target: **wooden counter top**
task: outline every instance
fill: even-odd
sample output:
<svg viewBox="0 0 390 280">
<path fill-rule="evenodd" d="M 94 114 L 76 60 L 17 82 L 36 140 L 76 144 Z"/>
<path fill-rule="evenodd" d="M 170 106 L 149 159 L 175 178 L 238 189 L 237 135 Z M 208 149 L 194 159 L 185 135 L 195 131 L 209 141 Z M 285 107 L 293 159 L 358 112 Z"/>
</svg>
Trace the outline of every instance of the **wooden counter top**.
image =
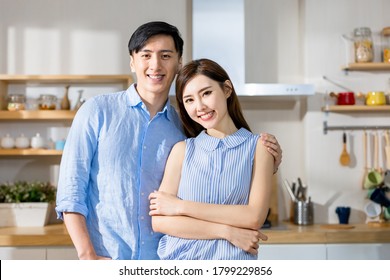
<svg viewBox="0 0 390 280">
<path fill-rule="evenodd" d="M 372 226 L 365 224 L 353 224 L 348 226 L 354 228 L 338 228 L 340 225 L 321 225 L 317 224 L 309 226 L 298 226 L 288 223 L 284 223 L 270 229 L 265 229 L 261 230 L 268 236 L 268 241 L 261 243 L 266 244 L 318 244 L 341 243 L 390 243 L 390 222 L 383 227 Z M 23 246 L 73 246 L 72 242 L 63 223 L 42 227 L 38 227 L 0 228 L 0 246 L 4 247 Z"/>
<path fill-rule="evenodd" d="M 299 226 L 289 223 L 284 223 L 272 228 L 263 230 L 263 233 L 267 235 L 269 239 L 263 244 L 321 244 L 344 243 L 390 243 L 390 223 L 383 224 L 382 226 L 367 224 L 353 224 L 349 225 L 327 224 L 318 224 L 306 226 Z"/>
<path fill-rule="evenodd" d="M 73 246 L 71 239 L 64 225 L 65 224 L 55 224 L 42 227 L 8 227 L 0 228 L 0 246 L 64 246 Z"/>
</svg>

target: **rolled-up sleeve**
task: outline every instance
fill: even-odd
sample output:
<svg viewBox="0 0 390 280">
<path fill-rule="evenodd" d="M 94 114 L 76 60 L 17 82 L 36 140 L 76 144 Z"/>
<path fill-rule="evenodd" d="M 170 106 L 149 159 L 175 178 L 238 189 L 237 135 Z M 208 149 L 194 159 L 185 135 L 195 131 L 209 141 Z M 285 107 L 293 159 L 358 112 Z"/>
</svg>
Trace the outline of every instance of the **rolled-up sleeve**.
<svg viewBox="0 0 390 280">
<path fill-rule="evenodd" d="M 86 204 L 86 197 L 88 193 L 88 189 L 91 171 L 91 165 L 98 141 L 99 121 L 97 114 L 96 105 L 92 98 L 80 107 L 75 117 L 67 137 L 61 161 L 58 185 L 57 189 L 56 208 L 57 218 L 63 219 L 63 212 L 77 212 L 87 217 L 88 213 L 88 208 Z"/>
</svg>

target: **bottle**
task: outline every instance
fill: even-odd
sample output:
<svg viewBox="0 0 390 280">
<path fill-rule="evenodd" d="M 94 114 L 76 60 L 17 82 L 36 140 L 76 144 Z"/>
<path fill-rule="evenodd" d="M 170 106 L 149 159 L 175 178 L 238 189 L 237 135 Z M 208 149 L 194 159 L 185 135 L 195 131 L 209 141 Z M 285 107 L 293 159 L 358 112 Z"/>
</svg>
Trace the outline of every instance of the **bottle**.
<svg viewBox="0 0 390 280">
<path fill-rule="evenodd" d="M 355 58 L 355 62 L 359 63 L 372 62 L 374 57 L 373 48 L 373 42 L 370 28 L 366 27 L 362 27 L 360 28 L 355 28 L 354 31 L 354 40 Z"/>
<path fill-rule="evenodd" d="M 382 31 L 382 54 L 383 62 L 388 63 L 390 63 L 390 27 L 384 27 Z"/>
<path fill-rule="evenodd" d="M 70 108 L 70 103 L 68 94 L 69 90 L 70 85 L 69 87 L 69 85 L 65 87 L 65 93 L 63 98 L 61 102 L 61 106 L 60 106 L 62 110 L 69 110 Z"/>
<path fill-rule="evenodd" d="M 85 101 L 86 100 L 82 97 L 83 91 L 84 90 L 79 90 L 78 93 L 79 93 L 78 98 L 78 100 L 75 106 L 74 110 L 76 110 L 77 111 Z"/>
</svg>

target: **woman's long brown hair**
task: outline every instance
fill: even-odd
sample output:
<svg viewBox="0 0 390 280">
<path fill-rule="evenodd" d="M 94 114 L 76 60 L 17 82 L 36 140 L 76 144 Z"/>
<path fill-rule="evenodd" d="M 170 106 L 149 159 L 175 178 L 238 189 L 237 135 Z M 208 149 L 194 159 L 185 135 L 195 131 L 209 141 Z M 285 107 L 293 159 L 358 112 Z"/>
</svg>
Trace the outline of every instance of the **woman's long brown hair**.
<svg viewBox="0 0 390 280">
<path fill-rule="evenodd" d="M 209 59 L 199 59 L 191 61 L 180 70 L 176 79 L 176 99 L 179 109 L 179 114 L 187 137 L 196 137 L 204 128 L 199 124 L 191 119 L 184 107 L 183 98 L 183 91 L 188 82 L 197 75 L 203 75 L 219 83 L 220 87 L 224 89 L 224 82 L 230 79 L 226 71 L 217 63 Z M 244 128 L 251 131 L 243 115 L 241 107 L 233 85 L 232 86 L 232 91 L 227 100 L 227 106 L 228 112 L 234 123 L 237 129 Z"/>
</svg>

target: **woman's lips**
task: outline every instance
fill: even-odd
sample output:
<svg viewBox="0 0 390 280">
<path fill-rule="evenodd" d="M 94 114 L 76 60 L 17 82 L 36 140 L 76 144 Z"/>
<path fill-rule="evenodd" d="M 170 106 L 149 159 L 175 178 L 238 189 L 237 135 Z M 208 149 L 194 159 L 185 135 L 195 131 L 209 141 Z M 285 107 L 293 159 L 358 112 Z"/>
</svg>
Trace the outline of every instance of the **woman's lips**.
<svg viewBox="0 0 390 280">
<path fill-rule="evenodd" d="M 214 113 L 214 111 L 213 111 L 206 113 L 202 115 L 198 116 L 201 120 L 205 121 L 209 120 L 213 117 Z"/>
</svg>

